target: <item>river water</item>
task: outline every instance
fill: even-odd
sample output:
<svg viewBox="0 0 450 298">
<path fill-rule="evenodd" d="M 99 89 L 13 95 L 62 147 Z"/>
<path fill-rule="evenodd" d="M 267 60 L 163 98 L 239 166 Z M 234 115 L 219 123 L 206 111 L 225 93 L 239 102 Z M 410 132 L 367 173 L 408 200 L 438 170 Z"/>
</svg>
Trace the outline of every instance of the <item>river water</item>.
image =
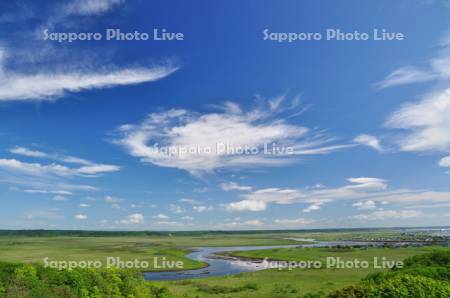
<svg viewBox="0 0 450 298">
<path fill-rule="evenodd" d="M 259 250 L 263 250 L 279 248 L 308 247 L 327 247 L 339 245 L 344 245 L 348 246 L 357 245 L 376 245 L 376 243 L 345 241 L 338 241 L 334 242 L 319 242 L 311 244 L 286 245 L 272 246 L 244 246 L 222 247 L 202 247 L 194 248 L 193 252 L 186 256 L 191 259 L 208 263 L 210 266 L 200 269 L 177 271 L 155 272 L 145 272 L 143 277 L 147 280 L 176 280 L 228 275 L 246 272 L 251 272 L 266 269 L 263 265 L 261 261 L 244 261 L 236 258 L 220 257 L 216 253 L 236 251 Z"/>
</svg>

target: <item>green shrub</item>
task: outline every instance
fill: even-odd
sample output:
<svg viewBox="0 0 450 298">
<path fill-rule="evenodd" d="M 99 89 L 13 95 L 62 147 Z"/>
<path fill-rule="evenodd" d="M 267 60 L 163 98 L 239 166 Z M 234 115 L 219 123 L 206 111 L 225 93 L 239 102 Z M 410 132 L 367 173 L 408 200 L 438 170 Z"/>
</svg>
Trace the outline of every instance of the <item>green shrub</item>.
<svg viewBox="0 0 450 298">
<path fill-rule="evenodd" d="M 166 288 L 158 288 L 153 286 L 144 280 L 140 272 L 131 270 L 107 269 L 82 269 L 78 268 L 71 270 L 58 270 L 50 268 L 46 268 L 41 265 L 21 264 L 0 263 L 0 298 L 40 298 L 44 297 L 49 298 L 101 298 L 105 297 L 110 298 L 120 297 L 135 298 L 148 297 L 167 298 L 172 297 Z"/>
</svg>

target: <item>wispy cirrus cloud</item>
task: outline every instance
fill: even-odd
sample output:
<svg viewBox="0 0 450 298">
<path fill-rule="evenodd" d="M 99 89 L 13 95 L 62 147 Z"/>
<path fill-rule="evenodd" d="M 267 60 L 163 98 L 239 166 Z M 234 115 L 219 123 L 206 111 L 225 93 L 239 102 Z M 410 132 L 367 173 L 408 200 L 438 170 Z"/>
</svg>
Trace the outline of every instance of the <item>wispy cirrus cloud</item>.
<svg viewBox="0 0 450 298">
<path fill-rule="evenodd" d="M 443 151 L 445 152 L 450 150 L 450 88 L 440 91 L 436 91 L 426 95 L 418 102 L 410 103 L 403 106 L 393 113 L 392 113 L 385 124 L 387 128 L 395 129 L 400 132 L 394 139 L 394 141 L 402 151 Z"/>
<path fill-rule="evenodd" d="M 450 88 L 447 87 L 450 80 L 450 50 L 449 35 L 442 40 L 440 49 L 434 57 L 428 61 L 426 66 L 420 69 L 416 68 L 403 68 L 396 71 L 378 84 L 382 88 L 405 84 L 416 83 L 426 81 L 432 81 L 436 82 L 436 86 L 425 94 L 417 101 L 404 104 L 390 115 L 385 123 L 386 127 L 397 131 L 397 134 L 393 136 L 393 141 L 401 151 L 414 151 L 418 152 L 429 151 L 442 151 L 446 152 L 450 150 L 450 113 Z"/>
<path fill-rule="evenodd" d="M 236 103 L 229 102 L 217 107 L 222 112 L 196 113 L 181 109 L 175 109 L 151 114 L 140 124 L 126 124 L 119 127 L 117 131 L 119 136 L 114 142 L 127 150 L 131 155 L 139 158 L 142 162 L 164 167 L 178 168 L 189 172 L 194 175 L 199 175 L 220 169 L 262 167 L 284 165 L 298 162 L 299 158 L 309 155 L 327 154 L 345 148 L 355 146 L 351 144 L 335 144 L 333 138 L 324 136 L 322 132 L 289 123 L 279 114 L 287 111 L 280 103 L 271 105 L 271 108 L 259 106 L 245 111 Z M 278 109 L 279 113 L 274 108 Z"/>
<path fill-rule="evenodd" d="M 234 182 L 223 182 L 225 183 L 221 183 L 220 186 L 223 189 L 221 190 L 228 191 L 238 190 L 241 191 L 249 191 L 253 188 L 250 186 L 240 185 Z"/>
<path fill-rule="evenodd" d="M 439 49 L 433 58 L 429 59 L 423 66 L 407 66 L 399 68 L 395 70 L 382 80 L 374 84 L 374 86 L 380 89 L 402 85 L 432 81 L 445 81 L 450 79 L 450 43 L 447 41 L 450 40 L 450 34 L 442 38 Z"/>
<path fill-rule="evenodd" d="M 111 68 L 103 70 L 79 70 L 59 72 L 55 71 L 40 71 L 33 73 L 23 73 L 16 71 L 6 69 L 4 63 L 7 56 L 5 49 L 0 49 L 0 101 L 50 101 L 55 100 L 63 96 L 69 92 L 78 92 L 86 90 L 109 88 L 117 86 L 131 85 L 155 81 L 168 76 L 178 69 L 176 66 L 168 65 L 164 65 L 152 67 Z"/>
<path fill-rule="evenodd" d="M 16 146 L 9 150 L 13 154 L 36 158 L 49 159 L 65 163 L 82 165 L 80 167 L 74 168 L 59 164 L 54 163 L 45 165 L 38 163 L 31 163 L 20 161 L 16 159 L 0 159 L 0 167 L 7 168 L 30 174 L 51 174 L 59 176 L 86 175 L 86 176 L 119 171 L 120 167 L 116 165 L 104 164 L 98 164 L 88 160 L 77 157 L 58 154 L 48 153 L 41 151 L 28 149 L 30 148 Z"/>
<path fill-rule="evenodd" d="M 377 151 L 381 152 L 385 150 L 384 149 L 381 144 L 379 138 L 378 138 L 375 136 L 365 134 L 361 134 L 354 138 L 353 141 L 358 144 L 366 146 L 376 150 Z"/>
<path fill-rule="evenodd" d="M 429 81 L 439 78 L 438 73 L 436 73 L 431 69 L 422 69 L 414 67 L 402 67 L 394 71 L 381 81 L 375 84 L 376 87 L 382 89 L 395 86 L 423 82 Z"/>
<path fill-rule="evenodd" d="M 23 186 L 25 193 L 63 195 L 65 196 L 73 194 L 74 191 L 94 191 L 98 188 L 89 185 L 76 183 L 78 179 L 96 177 L 100 175 L 119 171 L 120 167 L 115 165 L 95 163 L 86 159 L 34 150 L 24 147 L 14 147 L 9 151 L 14 154 L 26 157 L 27 161 L 16 159 L 18 158 L 0 158 L 0 181 L 4 183 Z M 42 160 L 50 160 L 51 162 L 42 163 Z"/>
</svg>

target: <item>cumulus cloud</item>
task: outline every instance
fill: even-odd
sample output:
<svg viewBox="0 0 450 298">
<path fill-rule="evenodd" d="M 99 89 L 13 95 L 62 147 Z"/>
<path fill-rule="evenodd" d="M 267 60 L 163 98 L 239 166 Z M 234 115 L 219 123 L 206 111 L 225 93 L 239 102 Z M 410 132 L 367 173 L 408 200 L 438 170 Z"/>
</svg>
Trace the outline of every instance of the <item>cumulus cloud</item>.
<svg viewBox="0 0 450 298">
<path fill-rule="evenodd" d="M 450 156 L 447 156 L 443 158 L 438 162 L 440 163 L 438 163 L 440 167 L 450 167 Z"/>
<path fill-rule="evenodd" d="M 267 203 L 263 201 L 253 200 L 246 199 L 238 202 L 233 202 L 229 204 L 228 203 L 227 210 L 234 211 L 262 211 L 266 210 L 267 206 Z"/>
<path fill-rule="evenodd" d="M 302 211 L 306 213 L 320 209 L 322 205 L 332 202 L 346 200 L 355 200 L 359 201 L 354 206 L 363 209 L 370 209 L 377 202 L 384 204 L 390 203 L 407 204 L 422 202 L 444 202 L 450 200 L 450 192 L 439 192 L 424 190 L 396 189 L 389 189 L 387 183 L 384 179 L 368 177 L 362 177 L 358 178 L 348 178 L 349 184 L 340 187 L 332 188 L 311 188 L 291 189 L 273 188 L 259 189 L 240 195 L 241 200 L 226 204 L 225 207 L 228 211 L 263 211 L 267 209 L 270 204 L 276 204 L 283 205 L 299 203 L 310 203 L 309 207 Z"/>
<path fill-rule="evenodd" d="M 152 218 L 159 219 L 169 219 L 169 216 L 168 216 L 164 214 L 159 214 L 155 216 Z"/>
<path fill-rule="evenodd" d="M 422 214 L 421 212 L 414 210 L 379 210 L 371 213 L 366 214 L 362 214 L 351 216 L 351 218 L 361 220 L 367 221 L 380 220 L 384 220 L 390 218 L 405 219 L 409 218 L 413 218 L 421 216 Z"/>
<path fill-rule="evenodd" d="M 179 200 L 177 200 L 181 203 L 185 203 L 193 205 L 201 205 L 202 203 L 203 202 L 194 199 L 188 198 L 182 198 Z"/>
<path fill-rule="evenodd" d="M 121 224 L 143 224 L 144 222 L 144 217 L 142 214 L 138 213 L 133 213 L 135 214 L 130 214 L 127 218 L 120 221 Z"/>
<path fill-rule="evenodd" d="M 320 210 L 321 208 L 321 204 L 316 203 L 316 204 L 309 205 L 308 207 L 302 210 L 302 212 L 307 213 L 314 211 Z"/>
<path fill-rule="evenodd" d="M 358 144 L 370 147 L 378 151 L 383 151 L 383 149 L 378 138 L 377 137 L 365 134 L 362 134 L 355 137 L 353 141 Z"/>
<path fill-rule="evenodd" d="M 76 214 L 74 217 L 75 219 L 80 220 L 84 220 L 88 218 L 87 215 L 81 214 Z"/>
<path fill-rule="evenodd" d="M 174 213 L 182 213 L 186 211 L 181 207 L 175 204 L 170 204 L 169 207 L 170 211 Z"/>
<path fill-rule="evenodd" d="M 302 126 L 290 124 L 275 112 L 268 112 L 267 108 L 258 107 L 245 111 L 238 105 L 234 103 L 228 103 L 219 107 L 222 112 L 201 114 L 180 109 L 175 109 L 151 114 L 141 123 L 136 125 L 126 124 L 119 127 L 117 131 L 119 136 L 114 142 L 126 149 L 131 155 L 139 158 L 142 162 L 156 165 L 162 167 L 169 167 L 185 170 L 195 175 L 211 172 L 217 169 L 283 165 L 298 161 L 299 156 L 325 154 L 354 145 L 342 145 L 330 144 L 333 139 L 325 137 L 321 133 Z M 279 151 L 273 150 L 274 145 Z"/>
<path fill-rule="evenodd" d="M 77 15 L 96 15 L 104 13 L 112 9 L 114 7 L 126 1 L 123 0 L 76 0 L 67 4 L 63 9 L 65 14 L 70 15 L 70 14 Z"/>
<path fill-rule="evenodd" d="M 374 201 L 372 200 L 367 200 L 365 201 L 360 201 L 356 203 L 355 203 L 351 206 L 358 208 L 356 209 L 362 210 L 375 209 L 376 207 L 376 205 Z"/>
<path fill-rule="evenodd" d="M 223 226 L 227 228 L 242 228 L 257 227 L 264 226 L 265 224 L 263 221 L 255 219 L 256 220 L 238 221 L 234 221 L 228 222 L 222 225 Z"/>
<path fill-rule="evenodd" d="M 213 208 L 212 206 L 206 207 L 208 206 L 193 206 L 192 209 L 197 212 L 201 213 L 206 211 L 210 211 L 214 209 Z"/>
<path fill-rule="evenodd" d="M 274 222 L 276 224 L 287 227 L 296 226 L 301 226 L 308 225 L 315 222 L 314 220 L 306 219 L 302 218 L 299 218 L 295 219 L 275 219 Z"/>
<path fill-rule="evenodd" d="M 102 199 L 107 203 L 111 204 L 115 204 L 125 201 L 121 198 L 113 197 L 109 195 L 107 195 Z"/>
</svg>

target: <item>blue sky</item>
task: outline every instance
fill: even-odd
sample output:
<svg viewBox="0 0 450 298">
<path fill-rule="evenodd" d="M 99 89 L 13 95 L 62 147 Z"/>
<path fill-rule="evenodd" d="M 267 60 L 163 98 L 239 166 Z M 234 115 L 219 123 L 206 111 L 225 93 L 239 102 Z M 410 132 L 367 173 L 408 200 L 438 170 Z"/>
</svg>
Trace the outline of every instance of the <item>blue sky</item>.
<svg viewBox="0 0 450 298">
<path fill-rule="evenodd" d="M 70 1 L 25 1 L 0 5 L 0 213 L 0 228 L 11 229 L 33 228 L 151 230 L 248 229 L 417 226 L 447 225 L 450 218 L 450 9 L 448 1 L 343 1 L 338 5 L 333 1 L 287 1 L 262 4 L 258 1 L 186 1 L 74 0 Z M 264 39 L 264 29 L 272 33 L 288 32 L 325 33 L 327 29 L 370 34 L 369 40 L 317 40 L 285 42 Z M 101 40 L 58 41 L 44 38 L 46 33 L 102 33 Z M 109 28 L 150 34 L 150 40 L 105 40 L 105 31 Z M 159 41 L 152 39 L 154 29 L 183 33 L 183 40 Z M 404 40 L 372 40 L 374 28 L 404 34 Z M 277 150 L 264 153 L 264 146 Z"/>
</svg>

